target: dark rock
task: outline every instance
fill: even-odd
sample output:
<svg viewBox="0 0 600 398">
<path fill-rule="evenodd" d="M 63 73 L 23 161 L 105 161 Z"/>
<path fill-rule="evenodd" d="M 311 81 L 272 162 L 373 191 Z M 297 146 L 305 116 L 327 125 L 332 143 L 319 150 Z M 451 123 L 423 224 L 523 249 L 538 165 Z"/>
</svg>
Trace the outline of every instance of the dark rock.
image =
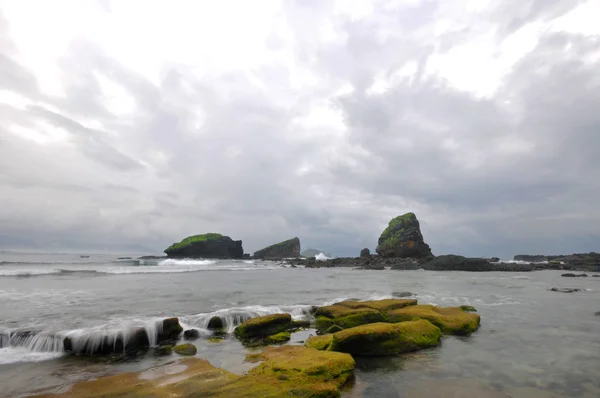
<svg viewBox="0 0 600 398">
<path fill-rule="evenodd" d="M 533 266 L 510 263 L 490 263 L 486 258 L 468 258 L 463 256 L 453 255 L 441 255 L 426 263 L 421 267 L 426 270 L 437 271 L 468 271 L 475 272 L 498 271 L 525 272 L 533 271 Z"/>
<path fill-rule="evenodd" d="M 404 291 L 406 292 L 392 292 L 392 297 L 402 298 L 403 297 L 409 297 L 414 295 L 413 293 Z"/>
<path fill-rule="evenodd" d="M 515 255 L 513 259 L 515 260 L 513 261 L 521 261 L 534 263 L 537 262 L 542 262 L 547 261 L 547 260 L 546 256 L 542 255 L 525 255 L 521 254 L 519 255 Z"/>
<path fill-rule="evenodd" d="M 165 346 L 160 346 L 155 348 L 154 351 L 154 355 L 157 356 L 166 356 L 171 355 L 173 350 L 173 346 L 169 345 L 163 345 Z"/>
<path fill-rule="evenodd" d="M 399 257 L 403 258 L 410 257 L 425 257 L 433 255 L 428 245 L 424 242 L 420 227 L 419 221 L 414 213 L 407 213 L 391 220 L 388 225 L 379 238 L 376 252 L 383 257 Z"/>
<path fill-rule="evenodd" d="M 558 288 L 554 287 L 549 290 L 556 292 L 568 293 L 572 293 L 581 291 L 581 289 L 575 288 Z"/>
<path fill-rule="evenodd" d="M 209 321 L 208 326 L 207 324 L 207 329 L 212 330 L 220 330 L 224 328 L 224 324 L 222 319 L 221 318 L 217 316 L 213 316 Z"/>
<path fill-rule="evenodd" d="M 597 311 L 597 313 L 596 311 L 594 315 L 596 316 L 600 316 L 600 311 Z"/>
<path fill-rule="evenodd" d="M 295 237 L 295 238 L 284 241 L 267 247 L 255 252 L 253 257 L 259 259 L 271 260 L 287 258 L 295 258 L 300 257 L 300 242 L 299 238 Z"/>
<path fill-rule="evenodd" d="M 118 257 L 117 260 L 130 260 L 133 258 L 131 257 Z"/>
<path fill-rule="evenodd" d="M 493 257 L 489 259 L 489 262 L 491 262 L 495 263 L 500 261 L 500 258 L 496 257 Z"/>
<path fill-rule="evenodd" d="M 249 319 L 244 322 L 235 328 L 234 335 L 238 338 L 244 340 L 250 339 L 258 337 L 263 337 L 287 331 L 293 328 L 291 316 L 290 314 L 286 314 L 278 313 Z"/>
<path fill-rule="evenodd" d="M 171 318 L 167 318 L 163 320 L 162 325 L 162 330 L 158 334 L 157 339 L 158 337 L 158 342 L 166 342 L 176 340 L 183 331 L 183 327 L 181 326 L 177 317 L 173 317 Z"/>
<path fill-rule="evenodd" d="M 140 260 L 155 260 L 164 259 L 168 257 L 166 256 L 161 256 L 149 255 L 145 255 L 147 256 L 142 256 L 137 259 Z"/>
<path fill-rule="evenodd" d="M 168 257 L 181 258 L 222 258 L 226 259 L 233 258 L 243 258 L 243 249 L 241 240 L 235 241 L 228 236 L 224 236 L 217 233 L 207 233 L 207 234 L 191 236 L 184 239 L 180 243 L 175 243 L 165 250 Z"/>
<path fill-rule="evenodd" d="M 593 275 L 591 276 L 593 277 L 600 277 L 600 274 L 595 274 Z"/>
<path fill-rule="evenodd" d="M 199 331 L 196 329 L 189 329 L 184 331 L 184 338 L 187 340 L 194 340 L 198 338 L 199 338 Z"/>
<path fill-rule="evenodd" d="M 564 273 L 566 274 L 561 274 L 561 277 L 588 277 L 588 275 L 586 274 L 580 274 L 568 273 Z"/>
<path fill-rule="evenodd" d="M 367 248 L 363 248 L 360 252 L 360 257 L 363 258 L 370 257 L 371 254 L 369 249 Z"/>
</svg>

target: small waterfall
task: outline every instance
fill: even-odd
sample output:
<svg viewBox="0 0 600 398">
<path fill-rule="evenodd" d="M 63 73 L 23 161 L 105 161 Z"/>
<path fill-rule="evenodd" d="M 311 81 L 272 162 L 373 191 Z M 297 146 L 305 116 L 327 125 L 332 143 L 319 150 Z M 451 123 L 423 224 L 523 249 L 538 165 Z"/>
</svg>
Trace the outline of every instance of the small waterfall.
<svg viewBox="0 0 600 398">
<path fill-rule="evenodd" d="M 6 347 L 10 345 L 10 332 L 6 331 L 0 331 L 0 348 Z"/>
<path fill-rule="evenodd" d="M 25 347 L 32 351 L 41 352 L 64 352 L 63 336 L 56 332 L 50 331 L 19 330 L 11 332 L 6 342 L 3 342 L 2 346 L 8 346 Z"/>
<path fill-rule="evenodd" d="M 186 326 L 197 328 L 201 330 L 207 330 L 210 320 L 214 317 L 220 318 L 223 324 L 223 329 L 228 333 L 233 333 L 236 326 L 251 318 L 279 313 L 289 313 L 294 320 L 309 319 L 315 307 L 311 305 L 295 305 L 293 306 L 253 306 L 225 309 L 209 313 L 204 313 L 186 317 L 182 317 L 181 320 Z"/>
</svg>

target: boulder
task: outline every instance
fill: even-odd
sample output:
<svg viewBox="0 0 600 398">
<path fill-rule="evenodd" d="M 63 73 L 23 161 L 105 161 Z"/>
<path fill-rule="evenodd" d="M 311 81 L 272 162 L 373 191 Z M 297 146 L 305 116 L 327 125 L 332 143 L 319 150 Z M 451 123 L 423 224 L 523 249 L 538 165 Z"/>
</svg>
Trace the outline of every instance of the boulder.
<svg viewBox="0 0 600 398">
<path fill-rule="evenodd" d="M 255 252 L 253 257 L 258 259 L 273 260 L 287 258 L 295 258 L 300 257 L 300 241 L 298 237 L 294 237 L 294 238 L 272 245 L 262 249 Z"/>
<path fill-rule="evenodd" d="M 179 335 L 183 332 L 183 328 L 180 323 L 178 317 L 170 317 L 172 318 L 167 318 L 162 321 L 162 327 L 158 335 L 158 342 L 165 342 L 177 339 Z"/>
<path fill-rule="evenodd" d="M 418 304 L 416 299 L 385 299 L 384 300 L 362 301 L 342 301 L 329 306 L 319 307 L 315 313 L 315 327 L 320 334 L 328 332 L 334 325 L 344 329 L 366 324 L 385 321 L 387 312 L 391 310 Z"/>
<path fill-rule="evenodd" d="M 189 340 L 194 340 L 199 338 L 199 331 L 196 329 L 189 329 L 184 331 L 184 339 Z"/>
<path fill-rule="evenodd" d="M 164 250 L 168 257 L 177 258 L 213 258 L 228 259 L 233 258 L 235 259 L 243 257 L 243 249 L 241 240 L 237 241 L 232 240 L 229 236 L 225 236 L 217 233 L 208 233 L 206 234 L 190 236 Z"/>
<path fill-rule="evenodd" d="M 223 322 L 222 318 L 221 318 L 217 316 L 212 316 L 214 317 L 211 317 L 206 328 L 212 331 L 221 331 L 223 330 L 225 326 Z"/>
<path fill-rule="evenodd" d="M 292 320 L 290 314 L 272 314 L 254 318 L 247 320 L 235 328 L 234 335 L 238 338 L 243 340 L 264 337 L 287 331 L 292 328 Z"/>
<path fill-rule="evenodd" d="M 391 220 L 388 225 L 379 238 L 376 251 L 380 256 L 387 257 L 399 257 L 403 258 L 410 257 L 425 257 L 432 256 L 430 248 L 424 241 L 420 228 L 419 221 L 414 213 L 407 213 Z"/>
<path fill-rule="evenodd" d="M 371 254 L 369 249 L 367 248 L 363 248 L 360 252 L 360 257 L 362 258 L 366 258 L 370 257 Z"/>
<path fill-rule="evenodd" d="M 343 352 L 355 355 L 392 355 L 400 353 L 409 352 L 431 347 L 438 345 L 442 336 L 440 329 L 428 321 L 422 319 L 413 321 L 400 323 L 373 323 L 343 330 L 330 335 L 310 337 L 306 343 L 307 346 L 333 351 Z"/>
<path fill-rule="evenodd" d="M 197 352 L 197 348 L 193 344 L 187 343 L 183 343 L 185 344 L 180 344 L 173 347 L 172 350 L 176 353 L 180 355 L 189 356 L 195 355 Z"/>
<path fill-rule="evenodd" d="M 480 315 L 473 313 L 469 313 L 458 307 L 438 307 L 431 305 L 417 305 L 394 310 L 388 312 L 388 322 L 400 322 L 411 321 L 419 319 L 424 319 L 430 322 L 439 328 L 446 334 L 463 335 L 467 335 L 478 329 L 480 322 Z"/>
</svg>

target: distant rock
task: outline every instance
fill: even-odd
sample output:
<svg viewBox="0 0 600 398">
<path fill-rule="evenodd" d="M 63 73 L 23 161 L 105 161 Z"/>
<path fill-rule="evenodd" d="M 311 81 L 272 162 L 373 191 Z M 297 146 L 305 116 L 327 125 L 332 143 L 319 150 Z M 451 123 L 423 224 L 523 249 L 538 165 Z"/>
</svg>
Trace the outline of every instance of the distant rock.
<svg viewBox="0 0 600 398">
<path fill-rule="evenodd" d="M 190 236 L 164 250 L 168 257 L 181 258 L 211 258 L 228 259 L 233 258 L 235 259 L 243 257 L 243 249 L 241 240 L 235 241 L 229 237 L 216 233 L 208 233 L 206 234 Z"/>
<path fill-rule="evenodd" d="M 489 259 L 489 262 L 496 263 L 500 261 L 500 258 L 496 257 L 493 257 Z"/>
<path fill-rule="evenodd" d="M 361 258 L 370 257 L 371 254 L 369 249 L 367 248 L 363 248 L 360 252 L 360 256 Z"/>
<path fill-rule="evenodd" d="M 414 294 L 410 292 L 405 291 L 401 291 L 399 292 L 392 292 L 392 297 L 395 297 L 400 298 L 413 296 Z"/>
<path fill-rule="evenodd" d="M 299 254 L 303 257 L 309 258 L 310 257 L 315 257 L 320 254 L 323 253 L 326 257 L 331 258 L 332 256 L 331 254 L 322 250 L 309 248 L 309 249 L 304 250 Z"/>
<path fill-rule="evenodd" d="M 581 291 L 581 289 L 577 288 L 560 288 L 554 287 L 549 290 L 556 292 L 568 293 L 572 293 Z"/>
<path fill-rule="evenodd" d="M 272 245 L 255 252 L 254 254 L 254 258 L 270 260 L 276 259 L 291 258 L 295 258 L 300 257 L 300 241 L 298 237 L 294 237 L 294 238 Z"/>
<path fill-rule="evenodd" d="M 139 260 L 155 260 L 164 259 L 168 257 L 166 256 L 146 255 L 145 255 L 137 258 Z"/>
<path fill-rule="evenodd" d="M 423 268 L 427 270 L 440 271 L 438 270 L 469 271 L 480 270 L 484 271 L 488 270 L 491 271 L 492 269 L 490 262 L 484 258 L 469 258 L 457 255 L 440 255 L 431 261 L 424 264 Z"/>
<path fill-rule="evenodd" d="M 588 277 L 588 275 L 584 273 L 585 274 L 564 273 L 566 274 L 561 274 L 561 277 Z"/>
<path fill-rule="evenodd" d="M 401 258 L 414 257 L 418 258 L 432 256 L 430 248 L 424 241 L 420 228 L 419 221 L 414 213 L 407 213 L 391 220 L 388 225 L 379 238 L 376 252 L 383 257 L 399 257 Z"/>
</svg>

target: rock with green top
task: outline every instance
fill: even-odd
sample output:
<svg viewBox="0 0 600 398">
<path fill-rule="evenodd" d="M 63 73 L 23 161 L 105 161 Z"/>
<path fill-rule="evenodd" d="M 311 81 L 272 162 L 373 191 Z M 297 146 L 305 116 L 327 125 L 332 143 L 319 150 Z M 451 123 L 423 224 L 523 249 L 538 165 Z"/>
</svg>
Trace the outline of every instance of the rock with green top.
<svg viewBox="0 0 600 398">
<path fill-rule="evenodd" d="M 388 314 L 388 322 L 402 322 L 423 319 L 427 320 L 441 329 L 445 334 L 462 335 L 467 335 L 478 329 L 480 322 L 480 316 L 475 313 L 469 313 L 458 307 L 439 307 L 431 305 L 417 305 L 391 311 Z"/>
<path fill-rule="evenodd" d="M 300 241 L 298 237 L 294 237 L 294 238 L 269 246 L 255 252 L 253 257 L 259 259 L 271 260 L 275 260 L 287 258 L 296 258 L 300 257 Z"/>
<path fill-rule="evenodd" d="M 331 351 L 345 352 L 354 355 L 390 355 L 420 350 L 438 345 L 442 336 L 440 329 L 428 321 L 424 320 L 413 321 L 394 324 L 390 323 L 374 323 L 343 330 L 332 334 L 330 343 L 326 345 L 323 340 L 319 343 L 327 346 L 326 350 Z M 315 345 L 309 339 L 308 344 Z"/>
<path fill-rule="evenodd" d="M 291 316 L 290 314 L 278 313 L 280 314 L 273 314 L 249 319 L 244 322 L 235 328 L 234 335 L 241 340 L 245 340 L 257 338 L 261 338 L 287 331 L 293 327 Z"/>
<path fill-rule="evenodd" d="M 289 332 L 281 332 L 276 334 L 268 336 L 264 338 L 264 342 L 266 345 L 275 344 L 282 344 L 289 341 L 291 337 L 291 333 Z"/>
<path fill-rule="evenodd" d="M 424 241 L 419 222 L 415 214 L 411 212 L 394 218 L 390 222 L 379 238 L 376 251 L 381 257 L 418 258 L 433 256 L 430 247 Z"/>
<path fill-rule="evenodd" d="M 197 349 L 196 346 L 190 343 L 186 343 L 178 345 L 177 345 L 171 349 L 175 352 L 180 355 L 189 356 L 195 355 L 197 353 Z"/>
<path fill-rule="evenodd" d="M 217 233 L 208 233 L 205 234 L 190 236 L 164 250 L 168 257 L 177 258 L 213 258 L 228 259 L 233 258 L 235 259 L 243 257 L 243 249 L 241 240 L 235 241 L 228 236 Z"/>
</svg>

